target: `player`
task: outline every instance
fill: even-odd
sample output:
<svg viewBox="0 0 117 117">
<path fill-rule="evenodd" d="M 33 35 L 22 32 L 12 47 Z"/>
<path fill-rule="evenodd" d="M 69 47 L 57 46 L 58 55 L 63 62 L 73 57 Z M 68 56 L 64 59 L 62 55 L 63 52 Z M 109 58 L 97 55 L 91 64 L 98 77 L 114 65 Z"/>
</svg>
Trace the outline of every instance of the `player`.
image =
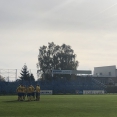
<svg viewBox="0 0 117 117">
<path fill-rule="evenodd" d="M 25 100 L 26 94 L 26 86 L 23 86 L 23 100 Z"/>
<path fill-rule="evenodd" d="M 24 86 L 22 84 L 20 88 L 21 89 L 21 93 L 20 96 L 21 94 L 20 98 L 21 97 L 20 101 L 23 101 L 24 93 Z"/>
<path fill-rule="evenodd" d="M 16 91 L 18 95 L 18 101 L 21 101 L 21 85 L 19 85 L 16 90 Z"/>
<path fill-rule="evenodd" d="M 28 101 L 32 101 L 31 100 L 32 88 L 30 84 L 27 89 L 27 95 Z"/>
<path fill-rule="evenodd" d="M 35 89 L 31 84 L 32 91 L 31 96 L 31 100 L 34 100 L 35 98 Z"/>
<path fill-rule="evenodd" d="M 38 84 L 36 87 L 36 101 L 39 101 L 40 99 L 40 86 Z"/>
</svg>

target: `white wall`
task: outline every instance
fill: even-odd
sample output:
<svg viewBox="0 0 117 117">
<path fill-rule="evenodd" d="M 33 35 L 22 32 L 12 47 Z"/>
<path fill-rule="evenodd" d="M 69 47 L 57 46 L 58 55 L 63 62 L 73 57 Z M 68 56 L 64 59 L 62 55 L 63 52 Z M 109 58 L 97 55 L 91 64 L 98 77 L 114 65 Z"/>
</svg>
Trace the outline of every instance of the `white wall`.
<svg viewBox="0 0 117 117">
<path fill-rule="evenodd" d="M 98 67 L 94 67 L 94 71 L 93 76 L 98 77 L 116 77 L 117 76 L 117 72 L 116 67 L 115 65 L 111 66 L 106 66 Z"/>
<path fill-rule="evenodd" d="M 117 76 L 117 68 L 116 70 L 116 78 Z"/>
</svg>

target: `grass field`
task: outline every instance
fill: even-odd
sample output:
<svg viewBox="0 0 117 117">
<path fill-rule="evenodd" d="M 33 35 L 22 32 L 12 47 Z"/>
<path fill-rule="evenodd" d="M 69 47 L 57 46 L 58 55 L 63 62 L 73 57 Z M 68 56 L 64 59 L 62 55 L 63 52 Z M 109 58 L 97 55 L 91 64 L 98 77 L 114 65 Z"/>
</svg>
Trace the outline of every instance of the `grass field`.
<svg viewBox="0 0 117 117">
<path fill-rule="evenodd" d="M 26 102 L 28 101 L 22 102 L 15 101 L 17 100 L 17 96 L 0 96 L 0 117 L 21 117 L 19 116 L 24 117 L 117 117 L 117 95 L 41 95 L 41 99 L 40 101 L 36 101 Z"/>
</svg>

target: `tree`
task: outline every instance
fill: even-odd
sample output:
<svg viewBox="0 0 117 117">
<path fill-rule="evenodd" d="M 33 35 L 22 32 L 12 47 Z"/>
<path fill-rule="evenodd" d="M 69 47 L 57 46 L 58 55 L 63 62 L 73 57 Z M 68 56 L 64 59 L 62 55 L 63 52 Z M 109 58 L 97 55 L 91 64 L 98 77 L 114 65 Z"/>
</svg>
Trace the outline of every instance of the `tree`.
<svg viewBox="0 0 117 117">
<path fill-rule="evenodd" d="M 1 82 L 5 82 L 5 78 L 4 77 L 0 75 L 0 82 L 3 81 Z"/>
<path fill-rule="evenodd" d="M 27 67 L 27 65 L 24 65 L 22 69 L 20 75 L 21 73 L 20 79 L 23 81 L 35 81 L 35 79 L 32 73 L 30 75 Z"/>
<path fill-rule="evenodd" d="M 30 81 L 35 81 L 34 75 L 32 73 L 29 75 Z"/>
<path fill-rule="evenodd" d="M 76 56 L 74 53 L 73 49 L 70 49 L 72 48 L 68 45 L 64 44 L 60 46 L 59 45 L 55 45 L 54 42 L 50 42 L 52 43 L 48 43 L 48 46 L 44 46 L 43 44 L 42 48 L 41 46 L 39 50 L 38 61 L 38 65 L 37 63 L 39 71 L 41 74 L 42 72 L 41 77 L 42 78 L 49 79 L 50 81 L 51 75 L 51 74 L 50 75 L 46 73 L 52 73 L 51 72 L 52 69 L 61 70 L 76 70 L 78 66 L 78 61 L 75 60 Z M 62 76 L 67 76 L 68 78 L 68 75 L 64 75 Z"/>
</svg>

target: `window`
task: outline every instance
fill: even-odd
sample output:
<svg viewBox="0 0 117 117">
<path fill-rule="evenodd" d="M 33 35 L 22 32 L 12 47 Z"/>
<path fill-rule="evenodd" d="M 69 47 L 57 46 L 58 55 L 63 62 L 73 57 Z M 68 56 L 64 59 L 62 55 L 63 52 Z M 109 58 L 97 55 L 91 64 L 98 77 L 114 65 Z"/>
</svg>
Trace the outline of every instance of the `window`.
<svg viewBox="0 0 117 117">
<path fill-rule="evenodd" d="M 99 74 L 102 75 L 102 73 Z"/>
</svg>

